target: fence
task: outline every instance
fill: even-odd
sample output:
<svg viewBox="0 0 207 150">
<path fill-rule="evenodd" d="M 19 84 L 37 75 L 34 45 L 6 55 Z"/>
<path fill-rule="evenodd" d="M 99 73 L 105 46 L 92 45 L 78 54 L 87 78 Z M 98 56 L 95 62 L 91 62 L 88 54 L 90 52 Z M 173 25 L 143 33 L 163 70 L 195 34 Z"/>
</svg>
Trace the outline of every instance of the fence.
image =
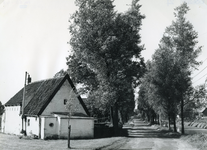
<svg viewBox="0 0 207 150">
<path fill-rule="evenodd" d="M 97 124 L 110 122 L 110 117 L 108 116 L 109 117 L 96 118 L 94 119 L 94 123 Z"/>
</svg>

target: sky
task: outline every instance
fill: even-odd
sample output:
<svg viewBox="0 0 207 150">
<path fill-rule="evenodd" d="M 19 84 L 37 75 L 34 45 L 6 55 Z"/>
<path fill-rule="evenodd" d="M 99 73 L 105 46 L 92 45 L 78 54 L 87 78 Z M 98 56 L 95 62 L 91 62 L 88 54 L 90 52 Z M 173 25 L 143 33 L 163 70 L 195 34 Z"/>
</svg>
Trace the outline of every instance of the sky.
<svg viewBox="0 0 207 150">
<path fill-rule="evenodd" d="M 32 82 L 54 77 L 53 76 L 62 69 L 67 69 L 66 60 L 70 50 L 70 45 L 66 43 L 70 40 L 70 36 L 68 28 L 70 15 L 77 10 L 73 0 L 0 0 L 0 76 L 0 101 L 4 104 L 21 89 L 24 85 L 25 72 L 27 71 L 32 78 Z M 143 21 L 140 33 L 142 42 L 145 46 L 146 50 L 141 53 L 145 60 L 151 59 L 151 56 L 158 47 L 159 42 L 167 26 L 171 25 L 172 21 L 174 18 L 173 12 L 175 7 L 179 6 L 184 0 L 140 0 L 139 4 L 142 4 L 141 13 L 145 15 L 146 17 Z M 198 46 L 203 46 L 202 52 L 198 58 L 199 61 L 204 61 L 202 65 L 198 66 L 198 70 L 194 70 L 192 77 L 193 85 L 196 86 L 204 83 L 207 76 L 207 5 L 207 0 L 185 0 L 188 4 L 191 10 L 187 13 L 187 19 L 193 24 L 194 28 L 198 33 Z M 131 0 L 114 0 L 115 9 L 119 12 L 123 12 L 126 11 L 131 3 Z"/>
</svg>

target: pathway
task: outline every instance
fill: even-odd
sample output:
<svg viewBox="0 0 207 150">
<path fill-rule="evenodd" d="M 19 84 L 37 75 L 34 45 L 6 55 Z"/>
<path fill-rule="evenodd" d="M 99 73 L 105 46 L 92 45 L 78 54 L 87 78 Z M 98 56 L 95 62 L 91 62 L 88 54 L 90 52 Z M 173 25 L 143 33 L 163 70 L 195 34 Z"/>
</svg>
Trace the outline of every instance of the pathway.
<svg viewBox="0 0 207 150">
<path fill-rule="evenodd" d="M 125 150 L 125 149 L 129 150 L 133 149 L 140 150 L 196 150 L 198 149 L 194 148 L 186 142 L 180 139 L 178 138 L 180 137 L 174 138 L 172 138 L 172 134 L 167 133 L 167 131 L 163 131 L 157 130 L 157 128 L 153 126 L 150 126 L 142 121 L 138 119 L 134 119 L 133 122 L 134 122 L 134 126 L 132 127 L 128 126 L 124 126 L 124 128 L 128 130 L 128 138 L 127 138 L 121 142 L 117 143 L 104 148 L 102 149 L 118 149 Z"/>
</svg>

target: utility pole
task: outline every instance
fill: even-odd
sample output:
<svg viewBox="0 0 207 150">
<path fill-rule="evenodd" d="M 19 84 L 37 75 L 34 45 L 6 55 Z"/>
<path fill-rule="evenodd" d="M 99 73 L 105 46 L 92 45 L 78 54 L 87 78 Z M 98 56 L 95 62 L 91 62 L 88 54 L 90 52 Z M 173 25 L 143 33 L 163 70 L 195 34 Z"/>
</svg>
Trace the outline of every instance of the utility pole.
<svg viewBox="0 0 207 150">
<path fill-rule="evenodd" d="M 31 82 L 31 78 L 29 74 L 26 72 L 25 73 L 25 79 L 23 93 L 22 108 L 22 131 L 21 132 L 26 136 L 27 135 L 26 132 L 26 116 L 24 114 L 25 102 L 25 98 L 26 86 L 26 82 L 29 84 Z M 24 122 L 25 124 L 25 131 L 24 128 Z"/>
</svg>

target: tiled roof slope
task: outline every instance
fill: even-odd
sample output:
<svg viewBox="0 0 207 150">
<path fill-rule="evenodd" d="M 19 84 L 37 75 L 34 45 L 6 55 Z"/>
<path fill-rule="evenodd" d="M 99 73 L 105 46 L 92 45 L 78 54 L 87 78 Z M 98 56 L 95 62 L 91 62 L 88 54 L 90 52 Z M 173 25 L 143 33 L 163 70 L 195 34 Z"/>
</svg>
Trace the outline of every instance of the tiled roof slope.
<svg viewBox="0 0 207 150">
<path fill-rule="evenodd" d="M 66 77 L 55 78 L 37 82 L 32 83 L 26 86 L 25 103 L 25 109 L 24 111 L 26 115 L 32 115 L 37 116 L 41 115 L 41 114 L 50 102 L 62 85 L 67 79 L 74 90 L 75 87 L 68 75 L 64 76 Z M 5 104 L 5 106 L 18 105 L 22 104 L 23 89 L 22 89 L 13 97 Z M 89 115 L 89 113 L 85 105 L 80 96 L 79 95 L 78 99 L 81 104 L 88 115 Z"/>
</svg>

